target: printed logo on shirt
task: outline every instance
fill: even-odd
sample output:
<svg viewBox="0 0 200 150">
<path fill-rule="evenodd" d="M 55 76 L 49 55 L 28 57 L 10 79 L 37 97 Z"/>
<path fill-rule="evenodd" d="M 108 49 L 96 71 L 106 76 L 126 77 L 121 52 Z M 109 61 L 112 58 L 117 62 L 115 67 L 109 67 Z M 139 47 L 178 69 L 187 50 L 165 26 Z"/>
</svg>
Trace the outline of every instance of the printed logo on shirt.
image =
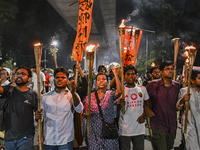
<svg viewBox="0 0 200 150">
<path fill-rule="evenodd" d="M 132 95 L 131 93 L 131 98 L 132 100 L 136 100 L 137 98 L 137 96 L 134 92 Z"/>
<path fill-rule="evenodd" d="M 144 93 L 140 92 L 138 94 L 142 99 L 143 94 Z"/>
<path fill-rule="evenodd" d="M 25 100 L 24 103 L 28 104 L 32 104 L 27 100 Z"/>
</svg>

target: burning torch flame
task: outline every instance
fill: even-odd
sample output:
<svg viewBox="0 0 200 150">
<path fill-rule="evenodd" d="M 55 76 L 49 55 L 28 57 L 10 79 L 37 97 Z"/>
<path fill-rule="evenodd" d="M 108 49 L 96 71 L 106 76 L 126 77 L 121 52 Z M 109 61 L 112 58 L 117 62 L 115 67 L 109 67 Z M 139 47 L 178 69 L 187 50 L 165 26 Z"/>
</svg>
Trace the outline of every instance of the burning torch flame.
<svg viewBox="0 0 200 150">
<path fill-rule="evenodd" d="M 93 47 L 94 49 L 95 45 L 90 45 L 86 47 L 86 51 L 89 52 L 93 52 Z"/>
<path fill-rule="evenodd" d="M 189 56 L 189 52 L 187 51 L 185 51 L 184 54 L 187 58 Z"/>
<path fill-rule="evenodd" d="M 186 62 L 187 63 L 189 63 L 189 59 L 187 57 Z"/>
<path fill-rule="evenodd" d="M 195 47 L 191 45 L 192 46 L 189 46 L 185 47 L 185 50 L 196 49 Z"/>
<path fill-rule="evenodd" d="M 33 45 L 36 46 L 34 47 L 41 46 L 41 43 L 37 43 Z"/>
<path fill-rule="evenodd" d="M 125 19 L 122 19 L 122 21 L 119 27 L 120 28 L 124 28 L 125 26 Z"/>
<path fill-rule="evenodd" d="M 153 63 L 152 62 L 151 67 L 155 67 L 156 65 L 157 64 Z"/>
</svg>

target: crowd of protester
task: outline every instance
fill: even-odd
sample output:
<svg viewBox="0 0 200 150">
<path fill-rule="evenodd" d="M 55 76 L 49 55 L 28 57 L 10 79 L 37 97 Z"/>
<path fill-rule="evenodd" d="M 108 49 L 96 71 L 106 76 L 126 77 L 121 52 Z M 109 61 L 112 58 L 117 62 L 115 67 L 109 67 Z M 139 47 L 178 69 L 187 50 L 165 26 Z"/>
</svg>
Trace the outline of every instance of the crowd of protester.
<svg viewBox="0 0 200 150">
<path fill-rule="evenodd" d="M 91 95 L 88 95 L 88 75 L 78 64 L 73 66 L 73 71 L 70 75 L 68 70 L 63 67 L 56 68 L 50 74 L 48 69 L 41 69 L 40 76 L 41 89 L 38 90 L 38 82 L 36 70 L 36 66 L 32 66 L 31 69 L 23 66 L 11 70 L 10 68 L 4 67 L 0 69 L 0 110 L 4 112 L 5 131 L 0 131 L 0 136 L 5 142 L 1 142 L 2 149 L 9 150 L 25 150 L 38 149 L 38 120 L 41 119 L 43 124 L 43 150 L 75 150 L 80 148 L 84 142 L 85 149 L 92 150 L 130 150 L 132 146 L 134 150 L 145 150 L 144 141 L 146 135 L 145 124 L 148 124 L 152 146 L 153 150 L 169 150 L 173 149 L 177 126 L 177 113 L 180 109 L 181 118 L 180 122 L 182 127 L 184 127 L 185 115 L 185 104 L 188 100 L 190 105 L 189 109 L 187 131 L 182 134 L 182 148 L 189 150 L 200 150 L 200 97 L 200 70 L 192 70 L 190 93 L 187 93 L 187 85 L 183 80 L 184 77 L 179 77 L 179 81 L 172 80 L 174 73 L 174 67 L 172 61 L 164 61 L 159 66 L 153 67 L 143 76 L 138 73 L 136 67 L 131 65 L 123 68 L 123 74 L 122 76 L 120 65 L 107 68 L 103 65 L 98 65 L 98 73 L 92 72 Z M 117 130 L 118 136 L 105 137 L 102 130 L 106 124 L 114 125 L 113 131 Z M 42 93 L 41 102 L 41 109 L 38 109 L 38 92 Z M 123 75 L 125 83 L 120 83 Z M 2 107 L 7 103 L 7 107 Z M 78 74 L 76 80 L 76 72 Z M 124 92 L 124 97 L 121 93 Z"/>
</svg>

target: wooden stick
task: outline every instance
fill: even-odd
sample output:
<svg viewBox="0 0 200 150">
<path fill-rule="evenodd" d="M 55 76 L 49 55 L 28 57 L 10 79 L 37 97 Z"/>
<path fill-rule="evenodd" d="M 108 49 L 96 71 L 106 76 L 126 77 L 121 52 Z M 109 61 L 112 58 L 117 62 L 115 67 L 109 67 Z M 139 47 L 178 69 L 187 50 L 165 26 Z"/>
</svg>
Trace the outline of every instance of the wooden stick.
<svg viewBox="0 0 200 150">
<path fill-rule="evenodd" d="M 78 68 L 77 70 L 75 66 L 75 74 L 76 72 L 75 77 L 75 83 L 77 89 L 78 81 L 78 77 L 79 73 Z M 81 62 L 77 61 L 77 65 L 81 64 L 79 63 Z"/>
<path fill-rule="evenodd" d="M 56 68 L 58 68 L 57 63 L 57 59 L 56 52 L 53 53 L 53 54 L 55 65 Z"/>
<path fill-rule="evenodd" d="M 190 94 L 191 78 L 192 70 L 193 66 L 196 56 L 196 51 L 197 53 L 196 49 L 189 49 L 189 72 L 188 83 L 187 94 Z M 188 116 L 189 105 L 189 101 L 186 101 L 186 106 L 185 117 L 184 132 L 185 134 L 187 132 L 187 128 Z"/>
<path fill-rule="evenodd" d="M 179 39 L 181 38 L 175 38 L 171 40 L 174 42 L 174 73 L 173 80 L 176 80 L 176 75 L 177 61 L 177 57 L 179 49 Z"/>
<path fill-rule="evenodd" d="M 91 107 L 91 94 L 92 78 L 92 71 L 94 59 L 94 51 L 92 52 L 86 52 L 86 56 L 88 61 L 88 108 L 87 112 L 88 110 L 87 123 L 87 135 L 89 136 L 90 121 Z"/>
<path fill-rule="evenodd" d="M 42 52 L 42 48 L 41 43 L 40 45 L 34 46 L 34 50 L 36 65 L 37 80 L 38 94 L 38 110 L 42 109 L 41 108 L 41 83 L 40 74 L 41 60 Z M 42 150 L 42 135 L 43 137 L 42 128 L 42 123 L 40 118 L 38 121 L 39 140 L 39 149 Z"/>
<path fill-rule="evenodd" d="M 124 28 L 118 28 L 118 33 L 119 47 L 120 60 L 121 74 L 121 82 L 122 88 L 121 86 L 122 90 L 122 98 L 121 98 L 124 103 L 125 99 L 124 86 L 124 77 L 123 62 L 123 44 L 122 33 L 123 35 L 125 31 Z M 124 115 L 125 113 L 125 104 L 120 103 L 121 105 L 122 114 Z"/>
</svg>

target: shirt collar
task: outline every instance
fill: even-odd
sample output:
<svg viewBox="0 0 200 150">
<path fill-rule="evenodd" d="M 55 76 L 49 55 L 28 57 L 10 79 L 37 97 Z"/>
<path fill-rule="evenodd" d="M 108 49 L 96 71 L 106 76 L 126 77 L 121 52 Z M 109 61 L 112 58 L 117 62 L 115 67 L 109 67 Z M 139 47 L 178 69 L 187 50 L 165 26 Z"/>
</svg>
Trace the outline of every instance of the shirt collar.
<svg viewBox="0 0 200 150">
<path fill-rule="evenodd" d="M 164 85 L 164 83 L 163 78 L 161 79 L 157 79 L 160 80 L 159 83 L 159 85 Z M 172 85 L 175 86 L 175 83 L 172 79 Z"/>
</svg>

